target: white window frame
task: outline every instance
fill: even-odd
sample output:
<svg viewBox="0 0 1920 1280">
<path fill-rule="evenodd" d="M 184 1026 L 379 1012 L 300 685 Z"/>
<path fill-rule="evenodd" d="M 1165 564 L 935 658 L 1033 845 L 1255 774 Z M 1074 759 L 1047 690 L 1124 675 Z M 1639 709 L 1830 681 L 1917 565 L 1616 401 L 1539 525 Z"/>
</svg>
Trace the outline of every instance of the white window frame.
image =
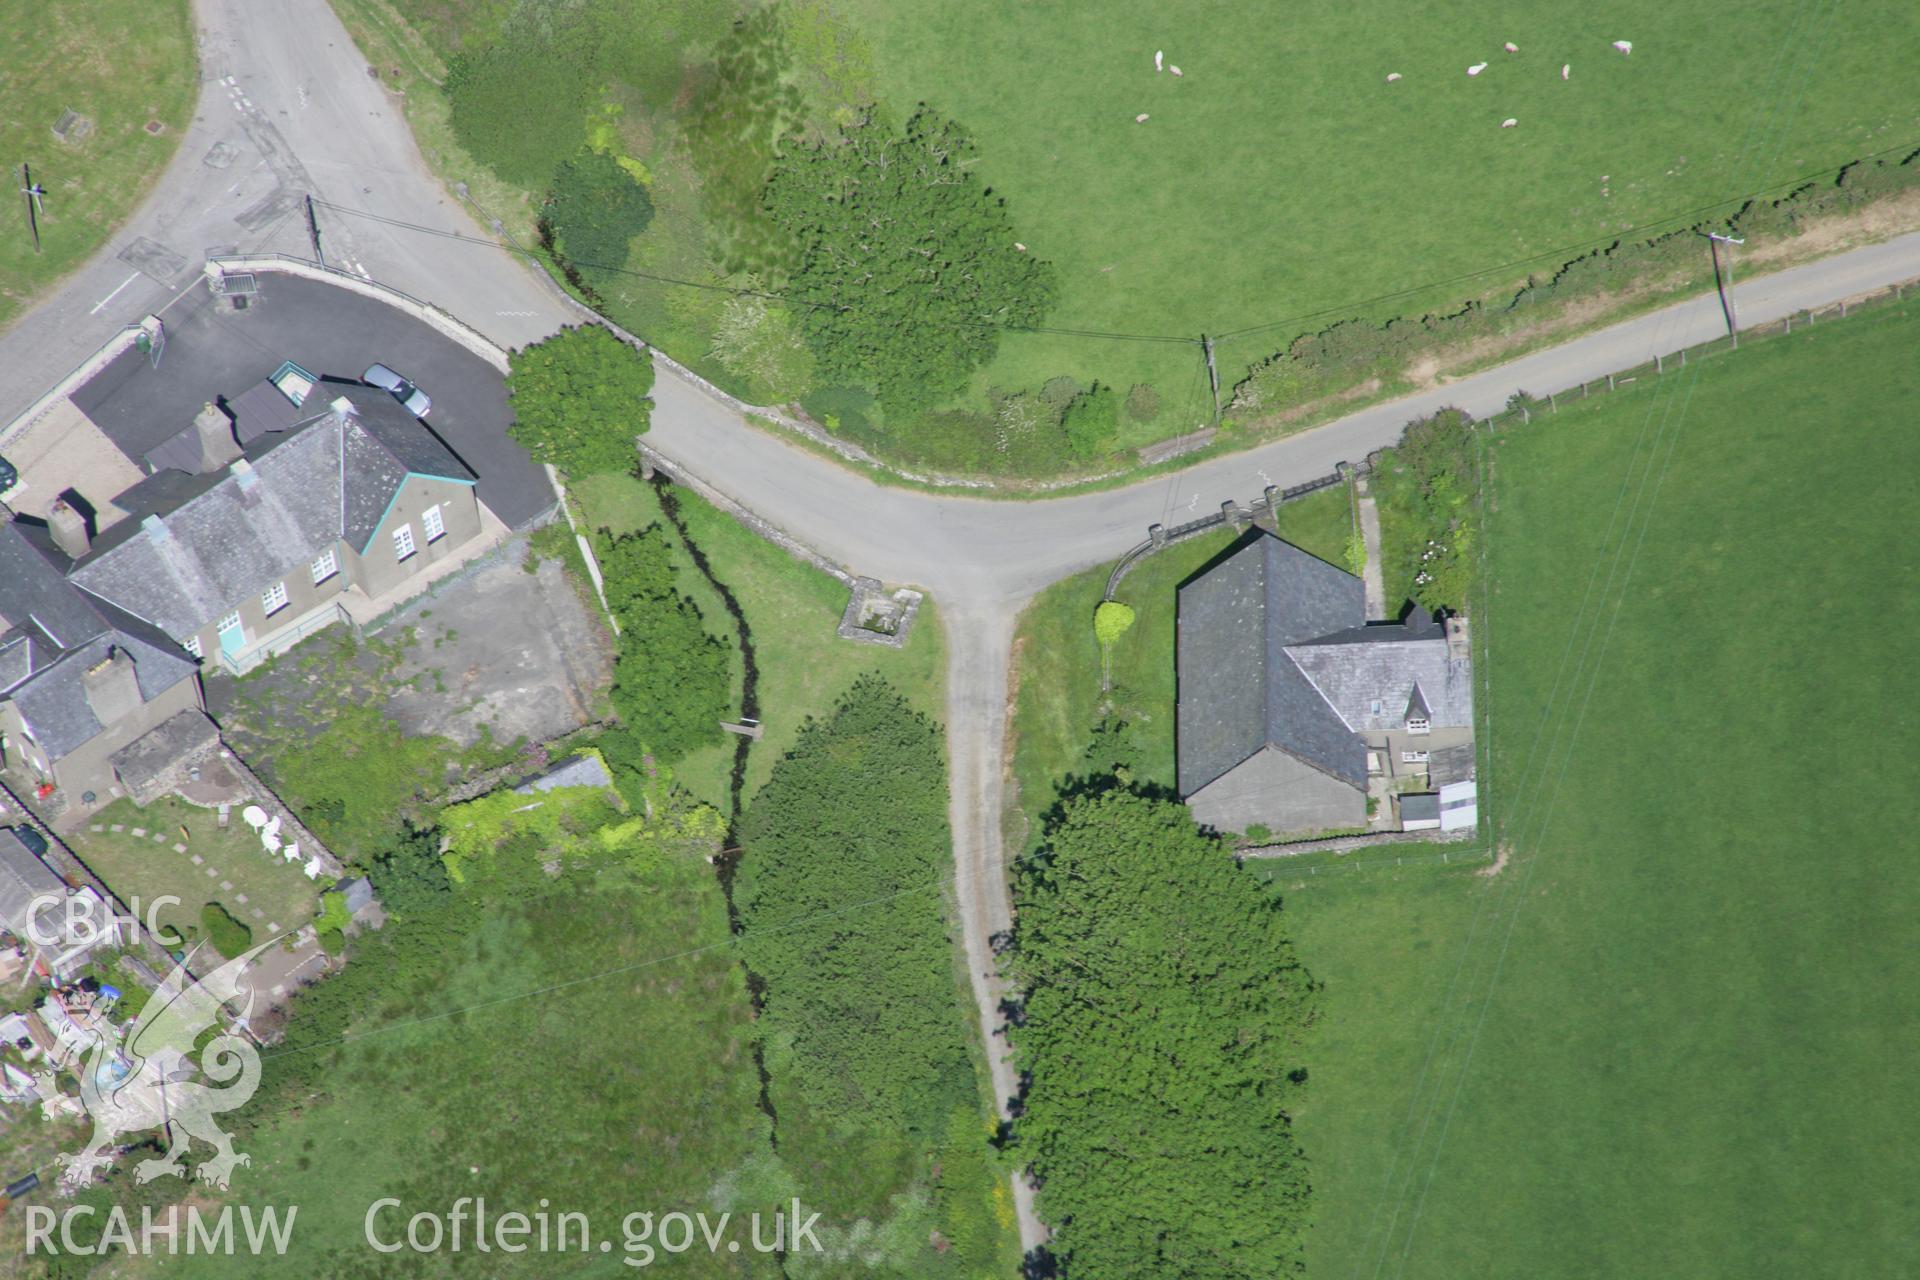
<svg viewBox="0 0 1920 1280">
<path fill-rule="evenodd" d="M 198 636 L 190 636 L 184 641 L 182 646 L 184 650 L 197 660 L 203 659 L 202 647 Z"/>
<path fill-rule="evenodd" d="M 216 626 L 216 633 L 222 633 L 234 629 L 243 629 L 243 621 L 238 609 L 220 620 Z"/>
<path fill-rule="evenodd" d="M 1415 764 L 1429 762 L 1429 752 L 1422 750 L 1403 750 L 1401 754 L 1401 763 L 1406 764 Z"/>
<path fill-rule="evenodd" d="M 413 556 L 417 551 L 411 524 L 404 522 L 393 530 L 392 536 L 396 562 L 403 562 Z"/>
<path fill-rule="evenodd" d="M 440 504 L 436 504 L 421 512 L 422 527 L 427 544 L 432 544 L 444 536 L 446 532 Z"/>
<path fill-rule="evenodd" d="M 313 561 L 311 567 L 313 583 L 318 586 L 339 573 L 337 551 L 330 547 Z"/>
<path fill-rule="evenodd" d="M 261 599 L 264 615 L 270 617 L 288 606 L 290 600 L 285 581 L 281 579 L 262 593 Z"/>
<path fill-rule="evenodd" d="M 1417 735 L 1423 735 L 1430 732 L 1430 719 L 1423 717 L 1414 717 L 1407 720 L 1407 733 Z"/>
</svg>

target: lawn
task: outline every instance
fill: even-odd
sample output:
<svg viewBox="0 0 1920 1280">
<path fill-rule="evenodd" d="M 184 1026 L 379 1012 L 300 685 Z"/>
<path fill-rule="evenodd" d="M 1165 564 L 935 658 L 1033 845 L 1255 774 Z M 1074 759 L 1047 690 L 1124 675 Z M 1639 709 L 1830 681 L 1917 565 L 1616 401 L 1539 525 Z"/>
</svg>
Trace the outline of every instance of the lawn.
<svg viewBox="0 0 1920 1280">
<path fill-rule="evenodd" d="M 1123 459 L 1064 454 L 990 393 L 1078 387 L 1152 388 L 1112 442 L 1118 451 L 1192 429 L 1211 413 L 1199 336 L 1210 334 L 1225 387 L 1296 339 L 1344 320 L 1447 315 L 1478 298 L 1491 318 L 1445 340 L 1447 371 L 1544 339 L 1549 323 L 1572 328 L 1711 282 L 1705 255 L 1675 245 L 1637 269 L 1593 272 L 1565 285 L 1578 307 L 1506 308 L 1530 276 L 1543 285 L 1573 256 L 1733 213 L 1748 193 L 1775 195 L 1868 155 L 1903 159 L 1920 140 L 1920 115 L 1901 86 L 1920 53 L 1920 31 L 1893 0 L 1844 7 L 1763 0 L 1730 26 L 1715 9 L 1632 0 L 1606 11 L 1542 0 L 1501 16 L 1364 1 L 1273 18 L 1217 1 L 1178 9 L 1131 0 L 1103 6 L 1095 24 L 1076 6 L 786 0 L 768 21 L 728 22 L 769 6 L 718 0 L 665 0 L 647 42 L 588 6 L 586 47 L 552 53 L 594 89 L 573 106 L 492 104 L 502 116 L 540 120 L 553 158 L 585 145 L 617 153 L 648 187 L 657 217 L 631 244 L 624 272 L 595 277 L 608 314 L 730 388 L 755 400 L 799 400 L 845 435 L 928 467 L 1030 474 L 1109 469 Z M 871 395 L 798 374 L 769 380 L 723 352 L 722 331 L 748 322 L 712 285 L 779 288 L 781 255 L 735 252 L 771 236 L 759 193 L 782 134 L 825 134 L 869 111 L 896 125 L 924 103 L 960 122 L 980 143 L 969 171 L 1006 202 L 1018 243 L 1054 265 L 1060 288 L 1042 331 L 1011 333 L 946 412 L 878 424 Z M 492 49 L 528 49 L 513 6 L 478 0 L 338 0 L 358 40 L 405 96 L 425 151 L 450 183 L 485 174 L 486 138 L 452 142 L 442 64 Z M 1426 337 L 1410 348 L 1364 349 L 1322 361 L 1315 385 L 1276 389 L 1260 416 L 1301 405 L 1306 416 L 1421 380 L 1420 359 L 1444 340 Z M 484 198 L 526 236 L 532 204 L 496 180 Z M 493 90 L 505 99 L 528 93 L 523 76 Z M 1754 243 L 1777 264 L 1794 250 Z M 1184 74 L 1154 71 L 1155 49 Z"/>
<path fill-rule="evenodd" d="M 1065 779 L 1128 761 L 1139 783 L 1170 788 L 1175 785 L 1174 718 L 1176 587 L 1234 541 L 1225 531 L 1203 535 L 1145 558 L 1123 580 L 1116 598 L 1136 609 L 1136 623 L 1115 645 L 1112 660 L 1111 719 L 1125 722 L 1127 729 L 1096 736 L 1095 727 L 1102 721 L 1101 658 L 1091 621 L 1106 588 L 1109 566 L 1089 570 L 1048 587 L 1023 612 L 1016 641 L 1018 690 L 1014 710 L 1016 804 L 1008 807 L 1009 842 L 1025 850 L 1037 843 L 1041 822 Z M 1277 527 L 1280 535 L 1329 562 L 1342 564 L 1352 525 L 1349 493 L 1341 486 L 1281 506 Z"/>
<path fill-rule="evenodd" d="M 1920 54 L 1920 31 L 1891 0 L 1834 9 L 1763 0 L 1730 27 L 1716 9 L 1633 0 L 1606 8 L 1542 1 L 1499 12 L 1400 6 L 1372 0 L 1262 17 L 1235 3 L 1166 6 L 1138 0 L 1104 5 L 1095 24 L 1074 6 L 841 0 L 838 7 L 871 45 L 879 98 L 902 110 L 923 99 L 965 123 L 982 140 L 984 177 L 1008 199 L 1025 243 L 1058 266 L 1062 289 L 1051 325 L 1142 334 L 1215 335 L 1336 307 L 1320 324 L 1346 316 L 1364 300 L 1593 240 L 1920 138 L 1920 117 L 1898 84 Z M 1033 386 L 1058 373 L 1120 386 L 1145 379 L 1175 402 L 1196 382 L 1197 350 L 1044 335 L 1008 337 L 981 385 Z M 1526 266 L 1416 294 L 1374 314 L 1421 314 L 1526 275 Z M 1217 348 L 1225 380 L 1317 325 L 1303 321 Z M 1154 73 L 1156 48 L 1185 75 Z M 1162 420 L 1150 430 L 1160 435 L 1192 423 Z M 1620 37 L 1634 41 L 1630 58 L 1609 48 Z"/>
<path fill-rule="evenodd" d="M 938 717 L 944 714 L 944 640 L 932 600 L 922 606 L 907 644 L 901 650 L 840 640 L 835 631 L 849 595 L 842 584 L 763 540 L 686 489 L 672 490 L 693 543 L 702 551 L 716 578 L 730 590 L 746 617 L 755 655 L 763 736 L 749 752 L 744 795 L 750 797 L 766 779 L 808 716 L 824 714 L 862 671 L 884 675 L 919 710 Z M 577 482 L 571 490 L 587 526 L 624 532 L 664 520 L 656 492 L 629 476 L 603 474 Z M 724 810 L 734 750 L 731 741 L 699 750 L 674 766 L 677 780 L 702 799 Z M 680 588 L 696 599 L 709 628 L 733 641 L 738 638 L 727 607 L 685 556 L 681 561 Z M 742 671 L 736 658 L 736 691 Z"/>
<path fill-rule="evenodd" d="M 1492 598 L 1475 623 L 1491 652 L 1492 799 L 1509 863 L 1493 878 L 1435 868 L 1362 872 L 1287 886 L 1302 959 L 1327 986 L 1326 1017 L 1309 1060 L 1314 1088 L 1296 1123 L 1318 1170 L 1308 1274 L 1329 1276 L 1904 1275 L 1920 1266 L 1908 1202 L 1920 1170 L 1913 1113 L 1889 1072 L 1920 1052 L 1915 886 L 1898 809 L 1853 766 L 1864 748 L 1897 760 L 1919 751 L 1908 656 L 1920 608 L 1899 582 L 1912 565 L 1898 519 L 1920 460 L 1905 408 L 1920 392 L 1910 306 L 1746 345 L 1741 352 L 1502 434 L 1496 445 L 1489 534 Z"/>
<path fill-rule="evenodd" d="M 189 926 L 198 931 L 202 906 L 216 901 L 254 931 L 256 941 L 265 941 L 273 925 L 284 931 L 299 928 L 319 910 L 319 892 L 330 885 L 308 880 L 300 867 L 268 854 L 235 813 L 225 831 L 219 827 L 216 814 L 168 796 L 142 808 L 123 798 L 97 813 L 88 827 L 73 834 L 74 849 L 121 898 L 137 904 L 144 925 L 149 905 L 165 894 L 179 898 L 179 904 L 160 909 L 157 921 L 164 927 Z M 188 852 L 177 852 L 174 846 L 184 843 Z"/>
<path fill-rule="evenodd" d="M 0 150 L 8 166 L 6 231 L 0 238 L 0 327 L 11 321 L 48 287 L 98 249 L 143 196 L 174 153 L 197 93 L 196 63 L 188 0 L 161 0 L 135 5 L 81 4 L 50 5 L 29 0 L 0 0 L 0 28 L 10 38 L 6 69 L 0 76 Z M 40 217 L 41 252 L 35 252 L 18 187 L 23 160 L 46 192 Z M 62 142 L 52 131 L 68 109 L 86 118 L 92 126 Z"/>
</svg>

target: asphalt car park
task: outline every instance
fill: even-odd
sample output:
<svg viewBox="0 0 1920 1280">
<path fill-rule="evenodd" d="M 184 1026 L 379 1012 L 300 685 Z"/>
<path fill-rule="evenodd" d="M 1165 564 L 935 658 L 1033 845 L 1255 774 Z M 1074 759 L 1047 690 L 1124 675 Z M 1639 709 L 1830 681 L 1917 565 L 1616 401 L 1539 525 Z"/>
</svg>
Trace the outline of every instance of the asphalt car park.
<svg viewBox="0 0 1920 1280">
<path fill-rule="evenodd" d="M 335 285 L 274 273 L 260 273 L 255 294 L 220 296 L 196 289 L 183 296 L 165 313 L 166 341 L 157 364 L 139 349 L 126 351 L 69 396 L 71 403 L 133 463 L 190 424 L 206 402 L 231 400 L 257 385 L 289 360 L 319 376 L 357 381 L 375 363 L 399 371 L 433 399 L 428 426 L 478 475 L 478 496 L 509 528 L 525 528 L 554 506 L 555 495 L 544 471 L 505 433 L 512 416 L 502 376 L 490 363 L 405 311 Z"/>
</svg>

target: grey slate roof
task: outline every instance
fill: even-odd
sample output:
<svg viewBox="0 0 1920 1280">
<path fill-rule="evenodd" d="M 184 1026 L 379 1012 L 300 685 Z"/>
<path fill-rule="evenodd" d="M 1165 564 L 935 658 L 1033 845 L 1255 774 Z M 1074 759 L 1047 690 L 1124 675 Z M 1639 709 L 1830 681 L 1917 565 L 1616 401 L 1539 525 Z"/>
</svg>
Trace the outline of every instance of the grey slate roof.
<svg viewBox="0 0 1920 1280">
<path fill-rule="evenodd" d="M 65 579 L 46 553 L 30 537 L 26 526 L 17 521 L 0 525 L 0 616 L 7 624 L 0 624 L 0 637 L 36 636 L 46 648 L 55 651 L 82 643 L 104 629 L 103 622 Z"/>
<path fill-rule="evenodd" d="M 1424 638 L 1409 638 L 1406 628 L 1391 624 L 1364 629 L 1377 637 L 1360 642 L 1344 636 L 1335 643 L 1312 643 L 1287 647 L 1287 656 L 1308 677 L 1351 732 L 1379 732 L 1402 728 L 1411 708 L 1416 684 L 1428 709 L 1432 728 L 1472 726 L 1472 680 L 1468 661 L 1449 657 L 1447 643 L 1439 631 L 1422 632 Z"/>
<path fill-rule="evenodd" d="M 307 416 L 296 406 L 269 380 L 264 379 L 227 403 L 227 407 L 234 420 L 236 435 L 242 446 L 247 446 L 264 433 L 288 431 Z"/>
<path fill-rule="evenodd" d="M 1359 579 L 1263 531 L 1180 590 L 1178 629 L 1178 774 L 1181 793 L 1190 795 L 1270 744 L 1359 787 L 1365 785 L 1365 750 L 1284 654 L 1286 645 L 1358 624 L 1364 617 L 1364 588 Z"/>
<path fill-rule="evenodd" d="M 514 787 L 514 793 L 531 794 L 566 787 L 590 787 L 605 788 L 614 785 L 599 756 L 589 753 L 570 758 L 545 772 Z"/>
<path fill-rule="evenodd" d="M 80 677 L 118 644 L 132 656 L 143 696 L 150 700 L 196 672 L 196 664 L 168 638 L 147 623 L 93 599 L 65 579 L 35 540 L 31 527 L 16 521 L 0 526 L 0 614 L 14 624 L 0 636 L 0 692 L 13 702 L 49 759 L 62 759 L 102 729 L 86 700 Z"/>
<path fill-rule="evenodd" d="M 23 941 L 27 940 L 34 899 L 57 895 L 63 900 L 69 889 L 46 863 L 18 840 L 11 830 L 0 830 L 0 925 Z M 40 914 L 51 917 L 56 913 L 43 905 Z M 59 932 L 57 928 L 41 930 L 43 937 Z"/>
<path fill-rule="evenodd" d="M 1433 727 L 1472 725 L 1472 685 L 1467 661 L 1449 658 L 1444 633 L 1431 618 L 1416 614 L 1408 624 L 1365 625 L 1364 587 L 1358 578 L 1262 531 L 1180 590 L 1178 630 L 1178 782 L 1183 795 L 1192 795 L 1268 745 L 1360 789 L 1366 786 L 1366 746 L 1359 734 L 1401 728 L 1416 697 L 1428 707 Z"/>
<path fill-rule="evenodd" d="M 115 500 L 131 516 L 108 532 L 73 570 L 71 578 L 88 592 L 156 625 L 175 640 L 185 640 L 230 611 L 238 602 L 305 568 L 343 536 L 358 550 L 364 548 L 409 472 L 471 482 L 471 476 L 453 455 L 385 393 L 354 387 L 354 413 L 344 420 L 328 410 L 290 432 L 263 434 L 245 451 L 252 481 L 229 469 L 201 477 L 166 471 L 146 479 Z M 345 384 L 322 383 L 329 392 Z"/>
<path fill-rule="evenodd" d="M 192 709 L 178 712 L 111 755 L 110 761 L 117 775 L 136 794 L 146 789 L 145 785 L 176 764 L 209 751 L 219 744 L 218 729 L 204 712 Z"/>
<path fill-rule="evenodd" d="M 107 658 L 114 647 L 122 647 L 134 661 L 136 677 L 143 699 L 150 702 L 197 671 L 197 663 L 169 643 L 164 648 L 128 634 L 110 630 L 60 657 L 8 694 L 49 760 L 56 761 L 72 753 L 103 730 L 87 699 L 83 682 L 85 672 Z"/>
</svg>

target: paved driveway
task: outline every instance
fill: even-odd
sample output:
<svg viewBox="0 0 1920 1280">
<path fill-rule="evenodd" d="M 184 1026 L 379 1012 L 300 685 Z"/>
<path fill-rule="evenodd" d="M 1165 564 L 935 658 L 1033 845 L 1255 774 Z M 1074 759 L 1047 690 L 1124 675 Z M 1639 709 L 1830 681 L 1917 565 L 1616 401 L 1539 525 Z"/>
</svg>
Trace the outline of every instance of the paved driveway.
<svg viewBox="0 0 1920 1280">
<path fill-rule="evenodd" d="M 483 359 L 399 309 L 332 285 L 276 273 L 262 273 L 244 311 L 202 289 L 188 294 L 166 314 L 167 342 L 157 369 L 139 351 L 128 351 L 71 394 L 70 401 L 133 461 L 188 426 L 206 401 L 240 396 L 290 359 L 316 375 L 357 380 L 370 365 L 381 362 L 413 379 L 434 401 L 428 424 L 479 477 L 478 496 L 510 527 L 521 528 L 550 508 L 556 499 L 543 471 L 505 432 L 512 418 L 501 375 Z"/>
</svg>

